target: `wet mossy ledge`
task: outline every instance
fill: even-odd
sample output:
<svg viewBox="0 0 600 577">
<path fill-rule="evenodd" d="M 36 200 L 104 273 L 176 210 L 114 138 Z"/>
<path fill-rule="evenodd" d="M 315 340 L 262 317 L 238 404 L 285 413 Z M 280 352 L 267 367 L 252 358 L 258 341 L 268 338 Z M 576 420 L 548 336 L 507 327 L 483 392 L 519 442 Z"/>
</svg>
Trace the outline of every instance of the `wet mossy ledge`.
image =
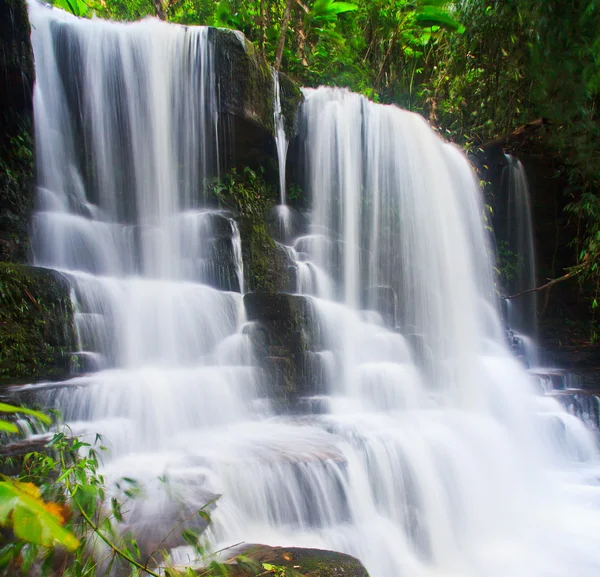
<svg viewBox="0 0 600 577">
<path fill-rule="evenodd" d="M 68 282 L 60 273 L 47 269 L 7 263 L 0 263 L 0 384 L 14 384 L 49 379 L 59 379 L 68 376 L 70 365 L 70 354 L 74 347 L 73 313 Z"/>
</svg>

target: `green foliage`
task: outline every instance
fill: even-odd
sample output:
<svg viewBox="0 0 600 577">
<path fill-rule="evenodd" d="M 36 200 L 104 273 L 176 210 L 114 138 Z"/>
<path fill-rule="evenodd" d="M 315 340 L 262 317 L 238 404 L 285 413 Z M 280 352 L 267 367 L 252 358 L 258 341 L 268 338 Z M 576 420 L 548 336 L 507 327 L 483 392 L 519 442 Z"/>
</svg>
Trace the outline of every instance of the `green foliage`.
<svg viewBox="0 0 600 577">
<path fill-rule="evenodd" d="M 54 0 L 54 6 L 70 12 L 76 16 L 83 17 L 87 14 L 89 10 L 89 6 L 82 0 Z"/>
<path fill-rule="evenodd" d="M 62 527 L 61 511 L 51 504 L 47 504 L 42 500 L 39 488 L 30 483 L 23 483 L 3 476 L 0 485 L 0 525 L 13 528 L 14 533 L 17 538 L 32 544 L 47 547 L 61 546 L 71 551 L 76 550 L 80 545 L 79 540 L 69 531 Z"/>
<path fill-rule="evenodd" d="M 110 574 L 113 567 L 119 566 L 118 575 L 136 577 L 143 575 L 177 577 L 208 577 L 228 574 L 225 566 L 210 559 L 201 543 L 201 533 L 188 527 L 182 531 L 182 539 L 194 549 L 200 559 L 205 559 L 207 569 L 194 573 L 190 568 L 170 568 L 168 551 L 162 548 L 167 538 L 192 516 L 173 528 L 152 553 L 143 554 L 134 536 L 125 530 L 124 508 L 126 501 L 122 502 L 108 494 L 103 476 L 98 472 L 98 451 L 106 450 L 97 434 L 93 444 L 70 436 L 66 430 L 55 434 L 43 453 L 29 453 L 23 458 L 21 473 L 16 477 L 0 476 L 0 526 L 12 529 L 13 536 L 7 540 L 7 532 L 0 534 L 0 574 L 13 577 L 33 574 L 57 577 L 92 577 Z M 141 497 L 143 490 L 135 480 L 125 478 L 117 485 L 128 501 Z M 26 408 L 0 404 L 0 413 L 24 413 L 46 424 L 50 422 L 49 416 Z M 206 522 L 211 522 L 207 509 L 214 501 L 193 514 Z"/>
<path fill-rule="evenodd" d="M 497 243 L 497 262 L 498 272 L 504 286 L 507 286 L 519 273 L 523 267 L 524 263 L 522 255 L 517 254 L 510 250 L 507 242 L 500 239 Z"/>
<path fill-rule="evenodd" d="M 16 414 L 18 413 L 27 415 L 35 418 L 43 423 L 48 425 L 51 423 L 51 419 L 43 413 L 24 407 L 19 407 L 0 402 L 0 413 L 9 414 Z M 0 431 L 14 433 L 18 433 L 19 430 L 14 423 L 4 420 L 0 420 Z"/>
<path fill-rule="evenodd" d="M 220 207 L 231 210 L 243 218 L 259 219 L 263 217 L 268 206 L 272 205 L 276 197 L 275 190 L 264 179 L 262 169 L 257 172 L 245 166 L 240 173 L 234 168 L 221 179 L 215 179 L 208 183 L 206 190 L 207 199 L 212 202 L 216 201 Z"/>
<path fill-rule="evenodd" d="M 0 379 L 18 381 L 44 377 L 59 376 L 65 373 L 68 366 L 69 350 L 72 344 L 72 309 L 66 281 L 61 281 L 53 272 L 26 266 L 0 263 Z"/>
</svg>

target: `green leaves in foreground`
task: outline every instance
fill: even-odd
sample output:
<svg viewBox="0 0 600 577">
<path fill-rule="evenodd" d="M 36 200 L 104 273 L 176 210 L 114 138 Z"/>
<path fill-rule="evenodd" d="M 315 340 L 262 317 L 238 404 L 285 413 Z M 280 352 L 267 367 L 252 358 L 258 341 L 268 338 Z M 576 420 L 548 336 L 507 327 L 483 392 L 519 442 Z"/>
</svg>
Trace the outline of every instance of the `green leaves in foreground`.
<svg viewBox="0 0 600 577">
<path fill-rule="evenodd" d="M 83 17 L 87 15 L 89 8 L 87 4 L 81 0 L 55 0 L 53 4 L 55 6 L 69 12 L 78 17 Z"/>
<path fill-rule="evenodd" d="M 62 526 L 66 519 L 67 510 L 64 506 L 53 503 L 44 502 L 37 487 L 30 483 L 21 483 L 6 477 L 0 483 L 0 525 L 6 527 L 12 527 L 16 537 L 28 542 L 47 547 L 61 546 L 71 551 L 77 549 L 80 544 L 79 540 L 69 531 Z"/>
<path fill-rule="evenodd" d="M 19 413 L 29 415 L 34 417 L 38 420 L 48 425 L 52 422 L 49 416 L 41 412 L 22 407 L 18 407 L 0 402 L 0 413 Z M 3 420 L 0 420 L 0 432 L 18 433 L 19 429 L 14 423 Z"/>
<path fill-rule="evenodd" d="M 69 531 L 63 527 L 69 510 L 64 506 L 56 503 L 46 503 L 41 497 L 40 489 L 34 484 L 20 482 L 5 476 L 0 476 L 0 526 L 7 527 L 12 527 L 16 537 L 30 543 L 47 547 L 61 546 L 71 551 L 75 550 L 80 544 L 79 540 Z M 51 419 L 48 415 L 31 409 L 0 403 L 0 413 L 17 413 L 29 415 L 46 424 L 51 424 Z M 4 420 L 0 420 L 0 431 L 17 433 L 18 429 L 15 424 Z"/>
</svg>

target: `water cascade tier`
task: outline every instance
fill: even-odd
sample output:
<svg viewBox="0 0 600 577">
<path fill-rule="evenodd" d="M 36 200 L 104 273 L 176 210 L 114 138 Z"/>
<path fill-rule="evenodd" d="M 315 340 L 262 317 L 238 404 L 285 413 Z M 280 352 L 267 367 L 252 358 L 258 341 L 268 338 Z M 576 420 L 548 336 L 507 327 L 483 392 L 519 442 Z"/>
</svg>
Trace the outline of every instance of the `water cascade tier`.
<svg viewBox="0 0 600 577">
<path fill-rule="evenodd" d="M 305 192 L 312 200 L 310 223 L 286 250 L 302 269 L 297 288 L 305 308 L 323 389 L 290 411 L 276 403 L 253 339 L 257 323 L 245 308 L 241 242 L 234 215 L 205 207 L 202 193 L 205 179 L 219 173 L 215 74 L 210 30 L 146 20 L 132 25 L 79 20 L 41 5 L 30 4 L 37 73 L 35 112 L 39 203 L 33 223 L 35 263 L 61 271 L 70 280 L 80 348 L 90 365 L 68 381 L 28 387 L 43 404 L 59 408 L 76 434 L 103 434 L 109 449 L 102 466 L 106 479 L 136 478 L 145 490 L 129 511 L 128 522 L 141 541 L 159 541 L 180 521 L 219 494 L 205 537 L 213 548 L 241 542 L 335 549 L 360 557 L 373 577 L 485 576 L 597 576 L 600 570 L 599 457 L 592 432 L 550 398 L 537 396 L 529 377 L 506 346 L 494 291 L 491 247 L 482 223 L 483 207 L 471 166 L 458 149 L 441 141 L 421 117 L 335 88 L 306 89 L 300 128 L 306 162 Z M 191 551 L 174 543 L 173 560 L 190 563 Z"/>
</svg>

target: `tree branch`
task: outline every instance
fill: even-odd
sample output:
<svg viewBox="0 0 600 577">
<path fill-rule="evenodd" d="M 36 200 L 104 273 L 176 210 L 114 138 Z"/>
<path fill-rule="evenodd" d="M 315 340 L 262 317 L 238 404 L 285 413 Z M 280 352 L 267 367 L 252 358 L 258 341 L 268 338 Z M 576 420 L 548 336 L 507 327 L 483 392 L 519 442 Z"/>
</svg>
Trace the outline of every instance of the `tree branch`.
<svg viewBox="0 0 600 577">
<path fill-rule="evenodd" d="M 545 284 L 534 288 L 525 290 L 510 296 L 501 296 L 502 300 L 508 300 L 512 299 L 517 298 L 526 294 L 537 292 L 547 289 L 554 285 L 572 278 L 583 272 L 584 268 L 583 267 L 571 271 L 561 277 L 551 280 Z"/>
<path fill-rule="evenodd" d="M 501 146 L 509 142 L 522 139 L 531 134 L 543 126 L 549 124 L 549 119 L 542 117 L 518 128 L 511 133 L 500 137 L 498 137 L 481 145 L 483 150 L 497 146 Z"/>
</svg>

